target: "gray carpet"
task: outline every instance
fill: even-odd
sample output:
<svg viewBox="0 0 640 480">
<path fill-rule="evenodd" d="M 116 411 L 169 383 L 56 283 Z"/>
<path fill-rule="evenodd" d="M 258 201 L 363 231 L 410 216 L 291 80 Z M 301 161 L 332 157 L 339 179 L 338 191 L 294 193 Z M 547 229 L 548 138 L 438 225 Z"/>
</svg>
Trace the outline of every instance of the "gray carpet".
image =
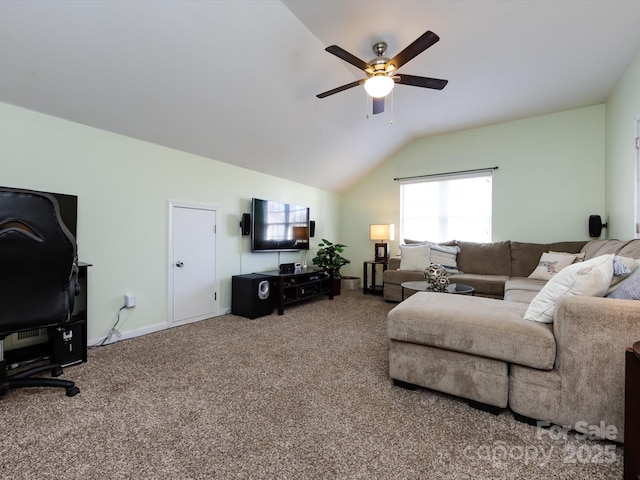
<svg viewBox="0 0 640 480">
<path fill-rule="evenodd" d="M 470 408 L 463 400 L 427 390 L 408 391 L 391 385 L 387 372 L 386 313 L 394 306 L 361 291 L 344 291 L 332 301 L 322 298 L 288 307 L 283 316 L 273 315 L 254 320 L 229 315 L 90 350 L 88 363 L 68 368 L 63 376 L 77 381 L 82 393 L 70 399 L 59 389 L 27 389 L 10 391 L 0 399 L 0 477 L 16 479 L 504 479 L 622 479 L 622 447 L 608 443 L 588 441 L 569 434 L 566 440 L 550 438 L 549 432 L 516 421 L 508 410 L 496 416 Z"/>
</svg>

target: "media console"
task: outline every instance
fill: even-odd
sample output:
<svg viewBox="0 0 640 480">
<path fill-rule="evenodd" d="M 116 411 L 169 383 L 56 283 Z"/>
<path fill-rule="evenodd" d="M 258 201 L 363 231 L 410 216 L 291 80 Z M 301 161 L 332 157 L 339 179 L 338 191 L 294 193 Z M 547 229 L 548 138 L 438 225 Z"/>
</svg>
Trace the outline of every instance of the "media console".
<svg viewBox="0 0 640 480">
<path fill-rule="evenodd" d="M 278 270 L 263 272 L 258 272 L 262 275 L 266 275 L 272 278 L 272 286 L 274 290 L 274 304 L 278 309 L 278 315 L 283 315 L 285 305 L 301 301 L 317 295 L 328 295 L 330 300 L 334 299 L 331 287 L 331 278 L 325 273 L 323 269 L 315 267 L 308 267 L 292 272 L 283 273 Z"/>
</svg>

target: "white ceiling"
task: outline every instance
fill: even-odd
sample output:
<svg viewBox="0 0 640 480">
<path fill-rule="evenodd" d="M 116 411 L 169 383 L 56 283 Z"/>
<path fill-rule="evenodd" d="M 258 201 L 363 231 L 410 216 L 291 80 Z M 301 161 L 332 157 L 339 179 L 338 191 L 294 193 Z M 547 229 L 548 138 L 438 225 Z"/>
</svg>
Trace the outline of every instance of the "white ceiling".
<svg viewBox="0 0 640 480">
<path fill-rule="evenodd" d="M 640 1 L 557 0 L 333 1 L 286 0 L 202 1 L 3 0 L 0 4 L 0 101 L 328 190 L 343 191 L 412 138 L 602 103 L 640 46 Z M 374 56 L 370 46 L 379 39 L 388 42 L 387 56 L 392 57 L 427 30 L 433 30 L 442 40 L 401 68 L 400 73 L 448 79 L 450 83 L 441 91 L 398 85 L 384 114 L 367 117 L 367 99 L 361 86 L 321 100 L 314 95 L 363 77 L 362 72 L 323 50 L 334 43 L 367 62 Z"/>
</svg>

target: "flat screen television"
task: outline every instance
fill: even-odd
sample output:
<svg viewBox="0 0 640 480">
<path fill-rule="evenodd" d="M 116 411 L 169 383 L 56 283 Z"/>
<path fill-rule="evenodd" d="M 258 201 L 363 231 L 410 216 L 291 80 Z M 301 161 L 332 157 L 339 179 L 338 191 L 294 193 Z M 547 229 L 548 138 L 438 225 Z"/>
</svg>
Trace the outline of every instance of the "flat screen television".
<svg viewBox="0 0 640 480">
<path fill-rule="evenodd" d="M 61 219 L 76 239 L 77 239 L 77 217 L 78 197 L 74 195 L 64 194 L 49 192 L 45 192 L 53 196 L 58 202 Z"/>
<path fill-rule="evenodd" d="M 309 208 L 291 204 L 253 198 L 252 202 L 251 223 L 251 249 L 255 252 L 275 252 L 309 250 Z"/>
<path fill-rule="evenodd" d="M 41 193 L 47 193 L 56 199 L 58 203 L 60 215 L 63 222 L 73 236 L 77 239 L 77 222 L 78 198 L 76 195 L 64 194 L 44 191 Z M 16 187 L 7 187 L 11 189 Z"/>
</svg>

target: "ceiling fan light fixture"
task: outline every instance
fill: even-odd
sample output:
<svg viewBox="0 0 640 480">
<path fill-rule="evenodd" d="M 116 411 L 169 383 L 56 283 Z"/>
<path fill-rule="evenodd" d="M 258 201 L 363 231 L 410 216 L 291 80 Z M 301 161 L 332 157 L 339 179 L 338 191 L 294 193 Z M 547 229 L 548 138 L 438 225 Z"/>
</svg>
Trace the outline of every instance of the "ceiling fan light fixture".
<svg viewBox="0 0 640 480">
<path fill-rule="evenodd" d="M 395 82 L 392 78 L 385 75 L 377 75 L 372 77 L 371 77 L 365 81 L 364 86 L 367 93 L 372 97 L 376 98 L 380 98 L 384 97 L 389 94 L 392 90 L 394 86 Z"/>
</svg>

